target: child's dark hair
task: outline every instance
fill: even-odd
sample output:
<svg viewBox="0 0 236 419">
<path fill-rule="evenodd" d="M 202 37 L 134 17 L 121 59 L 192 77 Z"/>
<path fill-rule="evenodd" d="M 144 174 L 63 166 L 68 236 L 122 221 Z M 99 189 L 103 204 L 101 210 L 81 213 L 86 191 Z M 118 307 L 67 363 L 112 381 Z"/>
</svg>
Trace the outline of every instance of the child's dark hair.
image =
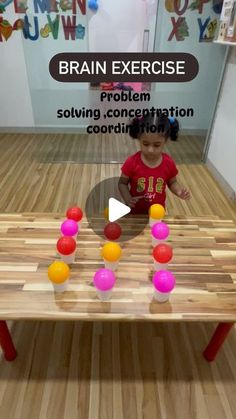
<svg viewBox="0 0 236 419">
<path fill-rule="evenodd" d="M 148 116 L 133 119 L 129 126 L 129 133 L 131 137 L 135 139 L 139 139 L 143 133 L 155 133 L 155 132 L 163 134 L 166 138 L 170 138 L 172 141 L 176 141 L 178 137 L 179 125 L 177 119 L 163 115 L 154 115 L 149 114 Z"/>
</svg>

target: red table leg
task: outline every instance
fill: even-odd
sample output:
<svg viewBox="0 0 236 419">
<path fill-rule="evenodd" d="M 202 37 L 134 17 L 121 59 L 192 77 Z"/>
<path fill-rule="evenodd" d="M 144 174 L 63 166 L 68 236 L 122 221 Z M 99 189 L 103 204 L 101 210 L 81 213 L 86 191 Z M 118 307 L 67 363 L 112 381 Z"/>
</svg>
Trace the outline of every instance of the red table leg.
<svg viewBox="0 0 236 419">
<path fill-rule="evenodd" d="M 5 359 L 8 361 L 12 361 L 16 358 L 17 354 L 12 340 L 9 331 L 8 327 L 5 321 L 0 320 L 0 344 L 4 353 Z"/>
<path fill-rule="evenodd" d="M 209 362 L 213 361 L 215 358 L 220 348 L 224 342 L 229 332 L 234 325 L 234 323 L 219 323 L 208 345 L 204 351 L 203 354 L 204 358 Z"/>
</svg>

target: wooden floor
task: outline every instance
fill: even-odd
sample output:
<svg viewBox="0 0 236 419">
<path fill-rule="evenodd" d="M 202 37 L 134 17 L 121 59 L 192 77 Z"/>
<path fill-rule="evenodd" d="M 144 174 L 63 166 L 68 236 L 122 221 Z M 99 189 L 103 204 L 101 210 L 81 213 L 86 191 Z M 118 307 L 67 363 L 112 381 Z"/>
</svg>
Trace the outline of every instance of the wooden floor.
<svg viewBox="0 0 236 419">
<path fill-rule="evenodd" d="M 140 418 L 223 419 L 236 418 L 236 332 L 232 331 L 215 363 L 207 364 L 201 354 L 214 329 L 215 324 L 189 323 L 173 324 L 143 323 L 25 322 L 9 322 L 19 355 L 14 363 L 6 363 L 2 358 L 0 364 L 0 419 L 7 419 L 62 419 L 97 419 Z M 110 139 L 104 136 L 97 139 L 97 148 L 93 147 L 90 140 L 69 135 L 43 135 L 37 136 L 0 134 L 0 212 L 63 212 L 72 204 L 78 204 L 84 207 L 87 193 L 97 182 L 110 176 L 119 176 L 120 164 L 108 163 L 112 161 L 121 162 L 131 153 L 135 152 L 137 145 L 124 137 Z M 175 197 L 168 195 L 168 212 L 172 215 L 217 215 L 236 220 L 236 205 L 230 202 L 208 171 L 200 162 L 202 142 L 196 138 L 184 137 L 177 143 L 169 143 L 171 153 L 177 161 L 180 172 L 180 181 L 190 188 L 193 198 L 188 203 L 180 201 Z M 102 164 L 95 164 L 101 158 Z"/>
</svg>

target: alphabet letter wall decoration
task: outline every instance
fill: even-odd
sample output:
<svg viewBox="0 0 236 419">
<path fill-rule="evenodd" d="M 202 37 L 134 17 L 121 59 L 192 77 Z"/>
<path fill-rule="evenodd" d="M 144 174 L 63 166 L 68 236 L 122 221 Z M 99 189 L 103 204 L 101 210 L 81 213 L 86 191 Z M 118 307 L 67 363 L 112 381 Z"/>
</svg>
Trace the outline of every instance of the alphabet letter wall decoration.
<svg viewBox="0 0 236 419">
<path fill-rule="evenodd" d="M 31 41 L 35 41 L 40 37 L 46 39 L 47 37 L 58 41 L 59 35 L 68 41 L 84 40 L 86 27 L 81 23 L 85 23 L 86 7 L 86 0 L 0 0 L 0 42 L 4 42 L 8 40 L 15 31 L 22 30 L 24 38 Z M 11 22 L 4 18 L 3 14 L 5 13 L 8 6 L 9 6 L 11 15 L 15 13 L 17 18 Z M 43 15 L 44 22 L 42 22 L 42 17 L 38 15 Z M 18 17 L 21 13 L 22 18 Z M 78 20 L 82 18 L 81 22 Z"/>
<path fill-rule="evenodd" d="M 27 5 L 27 0 L 14 0 L 14 3 L 15 13 L 26 13 L 28 8 Z"/>
<path fill-rule="evenodd" d="M 178 0 L 174 0 L 174 10 L 177 15 L 182 16 L 186 11 L 188 7 L 188 1 L 190 0 L 184 0 L 184 3 L 183 7 L 180 7 L 180 2 Z M 181 4 L 182 6 L 182 1 Z"/>
<path fill-rule="evenodd" d="M 7 20 L 0 18 L 0 42 L 2 42 L 2 38 L 3 36 L 6 41 L 11 37 L 13 29 L 13 28 L 9 22 Z"/>
<path fill-rule="evenodd" d="M 175 12 L 174 5 L 174 1 L 176 0 L 165 0 L 165 6 L 166 10 L 170 13 L 174 13 Z M 180 6 L 180 1 L 182 0 L 178 0 L 177 5 L 178 9 Z"/>
<path fill-rule="evenodd" d="M 223 5 L 223 1 L 225 0 L 213 0 L 213 6 L 212 6 L 215 13 L 217 14 L 221 14 L 221 12 Z"/>
<path fill-rule="evenodd" d="M 190 6 L 189 5 L 190 10 L 195 11 L 193 10 L 198 10 L 199 14 L 202 14 L 203 10 L 204 4 L 208 3 L 211 0 L 194 0 Z"/>
<path fill-rule="evenodd" d="M 189 27 L 192 28 L 194 27 L 193 19 L 195 19 L 196 12 L 200 15 L 207 10 L 210 15 L 204 18 L 200 17 L 197 17 L 197 22 L 199 29 L 199 35 L 198 42 L 211 42 L 214 40 L 217 28 L 218 18 L 211 14 L 215 13 L 219 15 L 221 13 L 223 2 L 223 0 L 212 0 L 212 5 L 205 6 L 211 1 L 209 0 L 165 0 L 165 9 L 170 13 L 174 13 L 179 17 L 171 16 L 170 21 L 172 25 L 172 30 L 168 37 L 168 41 L 184 41 L 186 37 L 190 36 Z M 188 25 L 190 19 L 191 21 L 191 25 Z"/>
<path fill-rule="evenodd" d="M 204 24 L 201 19 L 202 18 L 198 18 L 198 22 L 200 31 L 199 42 L 212 42 L 214 39 L 217 26 L 217 19 L 211 20 L 210 21 L 210 17 L 208 17 Z"/>
<path fill-rule="evenodd" d="M 176 22 L 175 17 L 171 17 L 171 19 L 173 27 L 171 34 L 169 36 L 168 41 L 171 41 L 175 35 L 177 41 L 182 41 L 186 38 L 185 37 L 189 36 L 188 26 L 186 22 L 186 19 L 182 17 L 179 17 Z"/>
</svg>

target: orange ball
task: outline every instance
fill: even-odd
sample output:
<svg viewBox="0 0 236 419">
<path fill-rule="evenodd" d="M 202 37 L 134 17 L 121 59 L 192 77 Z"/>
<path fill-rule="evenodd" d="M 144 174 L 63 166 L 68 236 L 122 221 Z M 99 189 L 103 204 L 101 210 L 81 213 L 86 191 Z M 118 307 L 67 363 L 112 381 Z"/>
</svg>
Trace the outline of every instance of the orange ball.
<svg viewBox="0 0 236 419">
<path fill-rule="evenodd" d="M 48 271 L 48 276 L 50 280 L 54 283 L 59 284 L 65 282 L 68 278 L 70 274 L 70 269 L 68 265 L 62 261 L 55 261 L 49 266 Z"/>
<path fill-rule="evenodd" d="M 153 204 L 149 209 L 149 214 L 150 218 L 151 218 L 159 220 L 164 218 L 165 216 L 165 209 L 162 205 L 158 204 Z"/>
<path fill-rule="evenodd" d="M 119 244 L 113 242 L 109 242 L 105 244 L 102 249 L 102 256 L 106 261 L 111 262 L 115 262 L 119 260 L 122 252 L 120 247 Z"/>
</svg>

